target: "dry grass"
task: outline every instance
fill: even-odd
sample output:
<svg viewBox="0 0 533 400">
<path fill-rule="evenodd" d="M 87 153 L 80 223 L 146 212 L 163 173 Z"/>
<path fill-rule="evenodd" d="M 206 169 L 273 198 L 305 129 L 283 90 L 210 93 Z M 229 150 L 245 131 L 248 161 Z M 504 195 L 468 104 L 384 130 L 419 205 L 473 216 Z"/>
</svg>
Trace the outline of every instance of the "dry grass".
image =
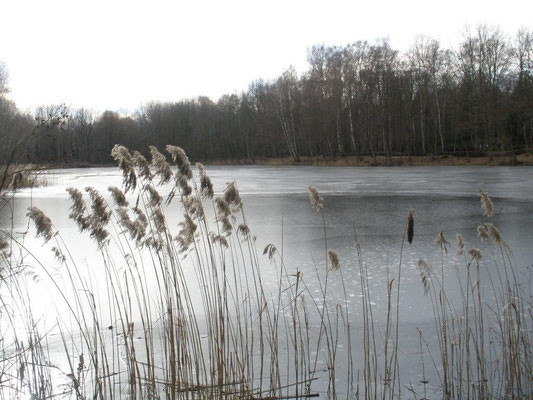
<svg viewBox="0 0 533 400">
<path fill-rule="evenodd" d="M 377 327 L 368 269 L 358 238 L 354 235 L 356 264 L 344 263 L 328 245 L 324 202 L 316 188 L 310 188 L 311 202 L 323 224 L 324 240 L 323 261 L 315 261 L 315 275 L 304 277 L 299 270 L 289 272 L 274 243 L 262 250 L 272 265 L 263 269 L 235 182 L 228 184 L 221 198 L 215 198 L 206 169 L 200 164 L 200 183 L 191 176 L 189 162 L 180 148 L 168 147 L 179 168 L 174 175 L 164 155 L 152 147 L 152 163 L 118 145 L 112 152 L 124 176 L 124 190 L 109 188 L 116 205 L 112 206 L 95 189 L 68 189 L 72 200 L 71 215 L 82 233 L 97 243 L 104 274 L 96 280 L 70 251 L 50 220 L 37 208 L 29 209 L 29 218 L 35 222 L 37 234 L 45 238 L 65 277 L 59 280 L 52 269 L 39 263 L 25 247 L 24 236 L 6 229 L 0 237 L 2 288 L 2 320 L 7 322 L 2 331 L 0 361 L 0 398 L 52 398 L 56 396 L 80 399 L 145 398 L 191 399 L 271 399 L 315 397 L 316 378 L 324 380 L 325 398 L 397 399 L 426 397 L 426 383 L 417 388 L 401 380 L 403 348 L 399 330 L 404 257 L 403 246 L 417 239 L 412 209 L 408 213 L 396 272 L 383 289 L 387 292 L 385 326 Z M 532 319 L 531 301 L 518 281 L 512 253 L 493 223 L 486 223 L 489 255 L 473 248 L 464 252 L 464 241 L 458 239 L 464 266 L 457 276 L 460 292 L 459 304 L 449 299 L 443 272 L 456 262 L 447 255 L 450 244 L 441 231 L 436 241 L 442 264 L 436 268 L 419 260 L 420 276 L 427 302 L 432 305 L 437 345 L 436 350 L 427 343 L 426 332 L 419 331 L 422 376 L 431 373 L 439 378 L 440 399 L 530 398 L 533 394 L 531 337 Z M 31 263 L 51 280 L 70 315 L 57 315 L 57 329 L 62 339 L 66 369 L 50 362 L 46 334 L 34 318 L 25 280 L 32 274 L 18 273 Z M 355 348 L 344 276 L 352 274 L 359 280 L 361 327 L 362 348 Z M 164 200 L 184 212 L 176 231 L 165 216 Z M 330 283 L 334 276 L 342 281 L 343 301 L 332 302 Z M 158 193 L 157 184 L 174 180 L 175 188 L 166 200 Z M 265 274 L 276 277 L 277 287 L 268 289 Z M 491 257 L 499 269 L 488 270 L 484 257 Z M 361 364 L 354 365 L 353 353 L 361 353 Z M 318 281 L 319 296 L 308 287 Z M 487 270 L 489 282 L 482 281 L 481 269 Z M 492 204 L 487 193 L 483 194 L 483 205 Z M 211 210 L 216 218 L 209 220 L 206 210 Z M 326 363 L 325 373 L 319 370 L 320 362 Z M 15 327 L 23 323 L 23 332 Z M 319 321 L 313 328 L 310 321 Z M 431 358 L 431 367 L 424 362 Z"/>
</svg>

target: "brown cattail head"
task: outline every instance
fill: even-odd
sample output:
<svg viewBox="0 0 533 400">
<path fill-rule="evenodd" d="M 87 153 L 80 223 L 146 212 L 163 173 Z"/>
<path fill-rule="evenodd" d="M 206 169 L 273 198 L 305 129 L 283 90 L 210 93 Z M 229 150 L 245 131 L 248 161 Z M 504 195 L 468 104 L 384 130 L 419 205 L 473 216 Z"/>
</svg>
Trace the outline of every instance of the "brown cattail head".
<svg viewBox="0 0 533 400">
<path fill-rule="evenodd" d="M 483 212 L 483 215 L 490 217 L 494 216 L 494 206 L 487 192 L 480 190 L 481 198 L 481 208 Z"/>
<path fill-rule="evenodd" d="M 408 213 L 407 222 L 407 238 L 409 243 L 411 244 L 413 240 L 414 236 L 414 209 L 410 209 Z"/>
<path fill-rule="evenodd" d="M 310 194 L 310 199 L 312 207 L 318 212 L 320 213 L 323 209 L 323 198 L 321 198 L 317 189 L 311 186 L 308 186 L 308 190 Z"/>
<path fill-rule="evenodd" d="M 332 271 L 334 271 L 340 269 L 340 265 L 339 260 L 337 253 L 333 250 L 328 250 L 328 257 L 330 262 L 330 266 L 329 270 Z"/>
</svg>

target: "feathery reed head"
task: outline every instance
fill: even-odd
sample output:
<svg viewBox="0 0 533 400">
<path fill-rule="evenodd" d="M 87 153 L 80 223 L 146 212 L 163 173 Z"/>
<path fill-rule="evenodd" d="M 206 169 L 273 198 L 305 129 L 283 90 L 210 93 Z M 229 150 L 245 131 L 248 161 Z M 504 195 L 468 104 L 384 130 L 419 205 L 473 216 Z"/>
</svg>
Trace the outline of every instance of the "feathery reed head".
<svg viewBox="0 0 533 400">
<path fill-rule="evenodd" d="M 246 238 L 248 238 L 250 234 L 250 230 L 247 224 L 243 223 L 239 225 L 237 229 L 237 232 Z"/>
<path fill-rule="evenodd" d="M 149 199 L 149 203 L 151 207 L 159 207 L 161 204 L 163 199 L 162 197 L 156 189 L 150 184 L 149 184 L 145 186 L 145 190 L 148 194 Z"/>
<path fill-rule="evenodd" d="M 222 247 L 227 248 L 229 247 L 229 245 L 226 239 L 222 236 L 213 232 L 210 232 L 210 236 L 213 243 L 219 243 Z"/>
<path fill-rule="evenodd" d="M 171 155 L 173 161 L 177 166 L 180 173 L 188 180 L 192 178 L 192 172 L 190 162 L 185 152 L 182 148 L 175 146 L 171 145 L 167 145 L 166 148 L 167 152 Z"/>
<path fill-rule="evenodd" d="M 442 230 L 441 229 L 439 233 L 437 236 L 434 241 L 434 243 L 438 246 L 440 246 L 443 250 L 447 251 L 447 246 L 450 244 L 445 238 Z"/>
<path fill-rule="evenodd" d="M 310 194 L 310 199 L 312 207 L 318 212 L 321 212 L 323 209 L 323 198 L 321 198 L 317 189 L 311 186 L 308 186 L 308 190 Z"/>
<path fill-rule="evenodd" d="M 45 242 L 48 242 L 54 235 L 52 223 L 49 217 L 46 216 L 39 208 L 34 206 L 35 207 L 29 207 L 26 216 L 30 217 L 34 222 L 37 232 L 36 236 L 38 237 L 40 236 L 44 238 Z"/>
<path fill-rule="evenodd" d="M 240 209 L 242 205 L 242 200 L 240 196 L 237 188 L 235 184 L 235 182 L 228 183 L 226 189 L 223 195 L 223 199 L 227 202 L 228 205 L 232 206 L 232 209 L 235 211 Z"/>
<path fill-rule="evenodd" d="M 229 204 L 222 198 L 215 198 L 215 203 L 217 207 L 217 219 L 220 220 L 225 217 L 229 216 L 231 213 L 231 209 L 230 211 Z"/>
<path fill-rule="evenodd" d="M 407 221 L 407 238 L 409 243 L 412 244 L 412 243 L 414 236 L 414 209 L 411 208 L 408 212 Z"/>
<path fill-rule="evenodd" d="M 189 215 L 185 214 L 184 217 L 184 221 L 180 222 L 179 225 L 181 228 L 176 240 L 178 243 L 179 248 L 179 252 L 181 253 L 185 252 L 194 241 L 194 235 L 198 226 L 194 222 Z"/>
<path fill-rule="evenodd" d="M 424 289 L 424 295 L 428 295 L 427 294 L 429 290 L 429 281 L 431 273 L 431 268 L 424 260 L 420 259 L 419 259 L 417 264 L 421 281 L 423 285 Z"/>
<path fill-rule="evenodd" d="M 126 199 L 125 194 L 118 188 L 114 186 L 109 186 L 108 189 L 111 193 L 114 203 L 119 207 L 124 207 L 128 206 L 129 203 Z"/>
<path fill-rule="evenodd" d="M 488 240 L 489 237 L 485 228 L 481 225 L 477 227 L 478 236 L 482 241 L 484 240 Z"/>
<path fill-rule="evenodd" d="M 483 215 L 490 217 L 494 216 L 494 205 L 487 192 L 480 190 L 481 198 L 481 208 L 483 212 Z"/>
<path fill-rule="evenodd" d="M 196 165 L 199 171 L 200 175 L 200 187 L 202 195 L 208 198 L 212 198 L 214 195 L 214 191 L 212 183 L 210 179 L 207 175 L 204 166 L 200 163 L 196 163 Z"/>
<path fill-rule="evenodd" d="M 159 152 L 155 146 L 149 146 L 150 151 L 152 158 L 151 166 L 155 168 L 156 173 L 160 178 L 159 184 L 163 184 L 168 183 L 171 179 L 173 175 L 171 168 L 164 155 Z"/>
<path fill-rule="evenodd" d="M 332 271 L 334 271 L 340 269 L 340 265 L 339 260 L 337 253 L 333 250 L 328 250 L 328 257 L 330 262 L 330 266 L 329 270 Z"/>
<path fill-rule="evenodd" d="M 119 169 L 123 171 L 123 177 L 124 191 L 127 193 L 129 189 L 135 189 L 137 184 L 137 176 L 134 167 L 134 162 L 132 157 L 127 148 L 123 146 L 116 144 L 113 148 L 111 152 L 112 156 L 118 164 Z"/>
<path fill-rule="evenodd" d="M 460 234 L 456 234 L 456 244 L 458 249 L 457 254 L 459 256 L 463 254 L 464 252 L 464 242 L 462 237 Z"/>
<path fill-rule="evenodd" d="M 482 254 L 480 250 L 481 249 L 475 248 L 471 248 L 468 253 L 474 260 L 479 261 L 482 259 Z"/>
<path fill-rule="evenodd" d="M 502 243 L 502 239 L 500 234 L 499 231 L 494 224 L 490 223 L 486 223 L 485 225 L 489 235 L 495 245 L 499 245 Z"/>
<path fill-rule="evenodd" d="M 134 151 L 132 152 L 132 156 L 134 163 L 134 164 L 137 168 L 139 176 L 144 179 L 150 181 L 152 180 L 153 176 L 150 169 L 150 164 L 142 154 L 138 151 Z"/>
<path fill-rule="evenodd" d="M 268 257 L 270 261 L 272 261 L 275 253 L 277 252 L 277 249 L 275 245 L 271 243 L 264 248 L 263 255 L 268 254 Z"/>
</svg>

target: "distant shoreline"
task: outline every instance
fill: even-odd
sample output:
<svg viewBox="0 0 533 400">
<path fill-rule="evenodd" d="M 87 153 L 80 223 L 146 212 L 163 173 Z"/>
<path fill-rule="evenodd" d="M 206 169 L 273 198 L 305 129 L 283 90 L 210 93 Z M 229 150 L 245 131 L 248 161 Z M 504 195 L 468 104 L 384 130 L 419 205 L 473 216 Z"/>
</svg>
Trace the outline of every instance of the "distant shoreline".
<svg viewBox="0 0 533 400">
<path fill-rule="evenodd" d="M 393 157 L 381 156 L 373 157 L 368 155 L 359 157 L 355 156 L 318 157 L 310 157 L 302 156 L 298 162 L 291 157 L 277 158 L 255 158 L 253 161 L 244 159 L 238 160 L 206 160 L 201 162 L 206 165 L 256 165 L 279 166 L 320 166 L 343 167 L 398 166 L 508 166 L 533 166 L 533 154 L 529 153 L 524 153 L 515 156 L 515 158 L 506 155 L 488 156 L 470 156 L 472 157 L 450 155 L 428 156 L 391 156 Z"/>
<path fill-rule="evenodd" d="M 320 156 L 313 157 L 303 156 L 297 161 L 290 157 L 274 158 L 257 157 L 253 160 L 247 159 L 230 159 L 200 160 L 201 164 L 219 166 L 224 165 L 228 166 L 249 165 L 278 166 L 317 166 L 340 167 L 365 167 L 382 166 L 395 167 L 400 166 L 404 167 L 411 166 L 527 166 L 533 166 L 533 153 L 523 153 L 517 155 L 513 158 L 508 155 L 495 155 L 491 157 L 487 155 L 470 157 L 451 155 L 425 156 L 394 156 L 390 157 L 382 156 L 373 157 L 368 155 L 359 157 L 351 155 L 347 156 L 326 157 Z M 96 164 L 81 162 L 72 162 L 46 166 L 51 169 L 70 168 L 82 168 L 115 167 L 114 163 Z M 192 159 L 193 164 L 197 161 Z"/>
</svg>

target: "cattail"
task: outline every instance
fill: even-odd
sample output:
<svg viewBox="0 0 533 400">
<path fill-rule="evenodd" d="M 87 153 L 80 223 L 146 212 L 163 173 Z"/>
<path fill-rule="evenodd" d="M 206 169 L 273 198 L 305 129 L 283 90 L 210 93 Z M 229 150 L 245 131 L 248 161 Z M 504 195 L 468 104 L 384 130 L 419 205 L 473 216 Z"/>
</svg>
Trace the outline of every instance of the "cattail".
<svg viewBox="0 0 533 400">
<path fill-rule="evenodd" d="M 483 215 L 490 217 L 494 216 L 494 206 L 487 192 L 480 190 L 481 198 L 481 208 L 483 212 Z"/>
<path fill-rule="evenodd" d="M 200 187 L 202 195 L 206 197 L 211 198 L 214 196 L 214 191 L 212 183 L 210 179 L 206 174 L 204 166 L 200 163 L 196 163 L 196 165 L 199 171 L 200 175 Z"/>
<path fill-rule="evenodd" d="M 407 237 L 409 244 L 413 244 L 412 243 L 414 236 L 414 209 L 410 209 L 408 212 L 407 223 Z"/>
<path fill-rule="evenodd" d="M 150 181 L 152 180 L 153 176 L 150 169 L 150 164 L 147 160 L 141 153 L 137 151 L 133 151 L 132 156 L 134 164 L 137 168 L 139 176 L 144 179 Z"/>
<path fill-rule="evenodd" d="M 152 158 L 151 164 L 155 169 L 157 174 L 160 178 L 159 184 L 164 184 L 170 181 L 173 175 L 170 166 L 166 160 L 165 156 L 159 152 L 155 146 L 149 146 Z"/>
<path fill-rule="evenodd" d="M 123 146 L 116 144 L 113 148 L 111 152 L 112 156 L 119 165 L 119 169 L 123 171 L 123 182 L 125 189 L 123 190 L 127 193 L 129 189 L 134 190 L 136 186 L 137 182 L 137 178 L 134 167 L 134 162 L 132 157 L 127 148 Z"/>
<path fill-rule="evenodd" d="M 218 234 L 212 232 L 210 233 L 211 239 L 214 243 L 218 243 L 222 246 L 226 248 L 230 247 L 229 246 L 227 240 L 222 236 Z"/>
<path fill-rule="evenodd" d="M 423 260 L 419 259 L 417 264 L 419 271 L 420 278 L 424 288 L 424 295 L 428 295 L 427 294 L 429 290 L 429 280 L 431 273 L 431 269 L 429 265 Z"/>
<path fill-rule="evenodd" d="M 148 192 L 149 196 L 149 203 L 151 207 L 157 207 L 161 204 L 163 199 L 162 197 L 156 189 L 150 184 L 149 184 L 145 186 L 145 191 Z"/>
<path fill-rule="evenodd" d="M 328 250 L 328 256 L 330 263 L 330 271 L 334 271 L 340 269 L 340 265 L 339 260 L 337 253 L 333 250 Z"/>
<path fill-rule="evenodd" d="M 179 246 L 179 253 L 185 252 L 194 241 L 194 233 L 196 232 L 197 226 L 191 218 L 186 213 L 184 221 L 179 223 L 179 226 L 181 226 L 181 230 L 176 238 Z"/>
<path fill-rule="evenodd" d="M 240 209 L 242 205 L 242 200 L 236 187 L 235 182 L 228 183 L 226 189 L 223 195 L 223 199 L 227 202 L 228 205 L 232 206 L 233 210 L 235 211 Z"/>
<path fill-rule="evenodd" d="M 483 226 L 481 226 L 481 225 L 477 227 L 477 230 L 479 238 L 483 241 L 484 240 L 488 240 L 489 237 L 486 230 Z"/>
<path fill-rule="evenodd" d="M 479 261 L 482 259 L 482 255 L 480 249 L 476 248 L 471 248 L 468 253 L 469 253 L 470 256 L 477 261 Z"/>
<path fill-rule="evenodd" d="M 464 242 L 462 237 L 460 234 L 456 234 L 456 244 L 458 249 L 457 254 L 459 256 L 463 254 L 464 252 Z"/>
<path fill-rule="evenodd" d="M 495 245 L 498 245 L 502 243 L 502 239 L 500 234 L 496 226 L 491 223 L 486 223 L 485 225 L 487 229 L 488 233 L 492 240 Z"/>
<path fill-rule="evenodd" d="M 34 222 L 37 232 L 37 237 L 42 236 L 47 243 L 54 235 L 53 228 L 51 220 L 37 207 L 29 207 L 26 216 L 30 217 Z"/>
<path fill-rule="evenodd" d="M 185 152 L 182 148 L 176 146 L 170 145 L 166 145 L 166 149 L 171 155 L 173 162 L 175 162 L 181 175 L 183 175 L 188 180 L 192 178 L 192 172 L 190 162 Z"/>
<path fill-rule="evenodd" d="M 125 207 L 129 204 L 123 192 L 118 188 L 114 186 L 109 186 L 108 189 L 111 192 L 114 203 L 119 207 Z"/>
<path fill-rule="evenodd" d="M 323 198 L 321 198 L 316 188 L 312 187 L 313 186 L 308 186 L 308 190 L 310 194 L 310 199 L 312 207 L 318 212 L 321 212 L 323 209 Z"/>
</svg>

